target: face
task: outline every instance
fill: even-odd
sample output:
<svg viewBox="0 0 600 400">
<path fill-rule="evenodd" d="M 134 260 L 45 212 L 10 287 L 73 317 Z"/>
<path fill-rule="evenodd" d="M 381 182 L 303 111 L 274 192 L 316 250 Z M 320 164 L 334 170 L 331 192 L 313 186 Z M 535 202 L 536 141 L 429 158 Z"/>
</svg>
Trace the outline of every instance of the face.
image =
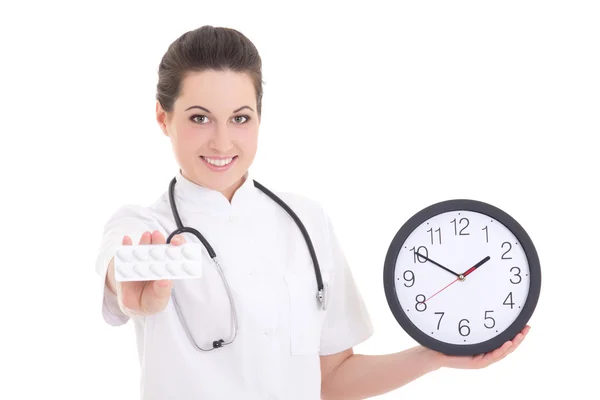
<svg viewBox="0 0 600 400">
<path fill-rule="evenodd" d="M 167 114 L 157 101 L 157 120 L 165 135 L 170 137 L 175 156 L 184 177 L 198 184 L 221 192 L 230 200 L 237 188 L 242 184 L 246 174 L 255 157 L 260 123 L 256 103 L 256 95 L 253 83 L 249 75 L 230 71 L 210 71 L 188 73 L 183 80 L 179 96 L 175 102 L 172 112 Z"/>
</svg>

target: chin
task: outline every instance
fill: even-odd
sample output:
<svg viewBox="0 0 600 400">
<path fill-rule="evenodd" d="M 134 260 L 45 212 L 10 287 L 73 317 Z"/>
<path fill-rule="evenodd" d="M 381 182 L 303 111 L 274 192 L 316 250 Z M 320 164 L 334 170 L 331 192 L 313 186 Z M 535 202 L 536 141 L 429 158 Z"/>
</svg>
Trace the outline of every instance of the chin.
<svg viewBox="0 0 600 400">
<path fill-rule="evenodd" d="M 199 174 L 200 179 L 198 180 L 206 186 L 214 190 L 221 191 L 225 191 L 229 189 L 233 186 L 236 186 L 245 175 L 245 172 L 232 170 L 225 173 L 221 172 L 216 173 L 211 171 L 209 171 L 207 175 L 206 172 Z"/>
</svg>

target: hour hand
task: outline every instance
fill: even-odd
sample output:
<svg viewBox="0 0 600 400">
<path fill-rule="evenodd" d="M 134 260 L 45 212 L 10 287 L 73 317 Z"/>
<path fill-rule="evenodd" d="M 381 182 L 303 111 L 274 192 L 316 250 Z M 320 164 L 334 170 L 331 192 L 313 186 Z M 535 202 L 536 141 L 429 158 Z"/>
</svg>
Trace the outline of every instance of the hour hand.
<svg viewBox="0 0 600 400">
<path fill-rule="evenodd" d="M 421 254 L 417 252 L 416 253 L 418 257 L 420 257 L 445 270 L 457 277 L 461 277 L 460 276 L 459 274 L 440 264 Z"/>
<path fill-rule="evenodd" d="M 485 263 L 490 260 L 490 256 L 488 256 L 486 257 L 463 273 L 463 277 L 465 277 L 470 274 Z"/>
</svg>

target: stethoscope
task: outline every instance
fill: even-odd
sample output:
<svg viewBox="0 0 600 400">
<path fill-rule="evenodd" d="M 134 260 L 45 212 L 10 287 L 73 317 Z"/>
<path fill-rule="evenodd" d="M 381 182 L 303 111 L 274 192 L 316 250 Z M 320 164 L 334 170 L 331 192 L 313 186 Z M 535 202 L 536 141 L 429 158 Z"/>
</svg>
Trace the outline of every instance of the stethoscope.
<svg viewBox="0 0 600 400">
<path fill-rule="evenodd" d="M 177 229 L 168 236 L 166 243 L 170 243 L 172 238 L 176 235 L 187 232 L 192 234 L 197 237 L 204 246 L 215 265 L 225 286 L 229 300 L 231 309 L 234 328 L 232 338 L 227 342 L 222 339 L 213 341 L 213 348 L 205 349 L 198 345 L 192 336 L 177 299 L 174 287 L 171 294 L 176 311 L 189 339 L 198 350 L 209 351 L 219 348 L 232 343 L 238 335 L 238 320 L 234 300 L 227 280 L 217 259 L 217 255 L 210 244 L 198 230 L 190 227 L 184 227 L 181 220 L 175 204 L 174 193 L 174 188 L 177 180 L 175 176 L 170 183 L 169 188 L 169 200 L 173 216 L 177 225 Z M 260 190 L 277 203 L 292 217 L 304 237 L 311 256 L 315 272 L 317 283 L 317 298 L 322 309 L 326 310 L 326 305 L 323 282 L 319 265 L 315 251 L 308 233 L 300 219 L 286 203 L 258 182 L 253 180 L 254 186 Z"/>
</svg>

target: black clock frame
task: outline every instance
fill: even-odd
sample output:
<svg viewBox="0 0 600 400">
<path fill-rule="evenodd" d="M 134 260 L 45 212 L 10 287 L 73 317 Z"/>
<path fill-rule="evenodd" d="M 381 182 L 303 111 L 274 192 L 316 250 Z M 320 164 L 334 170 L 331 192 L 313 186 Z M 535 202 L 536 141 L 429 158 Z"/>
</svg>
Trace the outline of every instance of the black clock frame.
<svg viewBox="0 0 600 400">
<path fill-rule="evenodd" d="M 538 302 L 541 286 L 541 271 L 538 253 L 530 237 L 522 226 L 510 215 L 497 207 L 481 201 L 469 199 L 453 199 L 439 202 L 422 209 L 405 222 L 394 237 L 389 247 L 385 260 L 383 275 L 385 295 L 391 311 L 397 321 L 407 334 L 423 346 L 448 355 L 475 355 L 489 352 L 503 345 L 506 341 L 511 340 L 524 328 L 533 314 Z M 396 291 L 395 276 L 395 270 L 398 256 L 406 240 L 413 231 L 425 221 L 441 213 L 463 210 L 481 213 L 501 223 L 513 233 L 523 248 L 530 268 L 530 285 L 528 295 L 518 317 L 509 327 L 495 337 L 483 342 L 472 344 L 451 344 L 436 339 L 428 335 L 415 326 L 405 313 L 399 302 Z"/>
</svg>

